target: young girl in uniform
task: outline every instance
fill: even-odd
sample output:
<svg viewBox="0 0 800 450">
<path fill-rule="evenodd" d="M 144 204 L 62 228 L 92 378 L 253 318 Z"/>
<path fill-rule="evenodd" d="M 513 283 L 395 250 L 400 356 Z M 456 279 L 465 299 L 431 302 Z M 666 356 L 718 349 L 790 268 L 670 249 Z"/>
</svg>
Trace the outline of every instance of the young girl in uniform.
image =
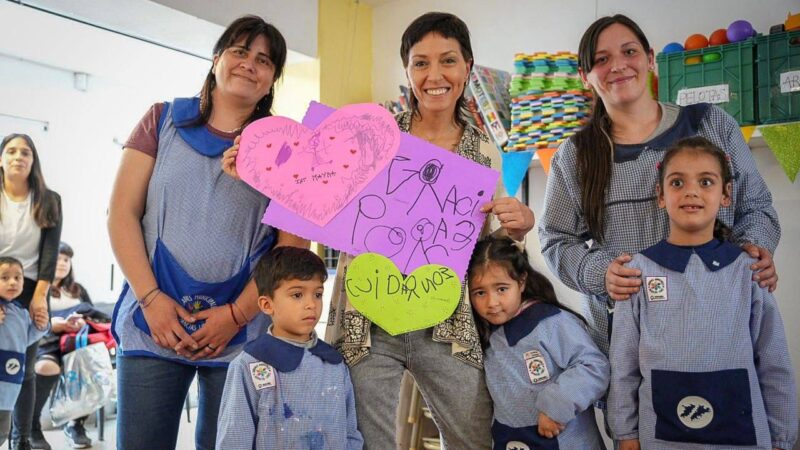
<svg viewBox="0 0 800 450">
<path fill-rule="evenodd" d="M 643 289 L 626 301 L 616 302 L 610 353 L 612 372 L 608 406 L 610 428 L 621 449 L 657 448 L 662 449 L 772 448 L 791 449 L 796 441 L 798 428 L 795 384 L 783 326 L 774 297 L 752 279 L 752 259 L 739 247 L 727 241 L 728 230 L 717 218 L 720 208 L 731 206 L 732 178 L 730 164 L 724 152 L 702 136 L 680 140 L 668 150 L 658 169 L 657 199 L 659 208 L 666 208 L 670 225 L 668 238 L 636 255 L 630 265 L 641 270 Z"/>
<path fill-rule="evenodd" d="M 600 449 L 604 448 L 596 423 L 592 405 L 603 396 L 608 385 L 610 368 L 608 361 L 592 341 L 581 318 L 558 303 L 550 281 L 531 267 L 526 252 L 510 239 L 487 237 L 478 242 L 468 269 L 470 300 L 479 318 L 477 322 L 485 349 L 485 366 L 486 380 L 494 405 L 492 432 L 494 449 L 554 449 L 561 448 Z"/>
</svg>

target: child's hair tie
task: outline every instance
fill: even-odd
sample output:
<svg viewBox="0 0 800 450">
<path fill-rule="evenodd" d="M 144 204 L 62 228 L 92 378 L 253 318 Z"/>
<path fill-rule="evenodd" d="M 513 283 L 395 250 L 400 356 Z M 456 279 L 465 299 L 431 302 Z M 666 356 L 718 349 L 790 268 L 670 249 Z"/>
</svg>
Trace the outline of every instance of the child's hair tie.
<svg viewBox="0 0 800 450">
<path fill-rule="evenodd" d="M 514 246 L 522 253 L 525 252 L 526 248 L 526 237 L 523 237 L 523 239 L 519 241 L 515 239 L 511 238 Z"/>
<path fill-rule="evenodd" d="M 662 161 L 661 163 L 660 161 L 656 163 L 656 169 L 660 171 L 662 166 Z"/>
</svg>

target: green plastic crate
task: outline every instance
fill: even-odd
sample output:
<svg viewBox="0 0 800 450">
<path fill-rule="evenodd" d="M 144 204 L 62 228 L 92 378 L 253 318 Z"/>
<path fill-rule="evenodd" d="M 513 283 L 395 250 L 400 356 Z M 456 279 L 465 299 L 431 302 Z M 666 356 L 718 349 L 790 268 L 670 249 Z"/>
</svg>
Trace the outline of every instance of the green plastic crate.
<svg viewBox="0 0 800 450">
<path fill-rule="evenodd" d="M 800 120 L 800 74 L 790 74 L 786 72 L 800 72 L 800 31 L 775 33 L 765 36 L 761 36 L 756 39 L 757 51 L 758 93 L 759 118 L 761 123 L 774 123 Z M 786 74 L 786 78 L 782 93 L 781 74 Z"/>
<path fill-rule="evenodd" d="M 728 85 L 728 102 L 719 102 L 720 98 L 715 95 L 706 96 L 702 95 L 687 96 L 685 91 L 681 97 L 685 98 L 694 97 L 693 103 L 703 102 L 714 103 L 728 112 L 742 125 L 756 124 L 758 118 L 756 108 L 756 92 L 755 39 L 750 39 L 744 41 L 683 52 L 669 53 L 659 53 L 656 58 L 658 65 L 658 82 L 659 100 L 663 102 L 681 103 L 678 98 L 682 90 L 692 88 L 707 88 L 706 93 L 718 94 L 722 89 L 710 90 L 714 86 Z M 716 53 L 720 56 L 719 60 L 711 62 L 702 62 L 703 56 Z M 689 65 L 690 58 L 699 58 L 701 62 Z"/>
</svg>

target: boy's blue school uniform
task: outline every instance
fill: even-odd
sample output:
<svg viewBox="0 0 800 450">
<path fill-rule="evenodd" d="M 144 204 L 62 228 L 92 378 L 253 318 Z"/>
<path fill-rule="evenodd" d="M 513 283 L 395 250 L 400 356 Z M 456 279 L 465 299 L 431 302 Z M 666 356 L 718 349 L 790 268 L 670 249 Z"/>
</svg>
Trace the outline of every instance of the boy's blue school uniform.
<svg viewBox="0 0 800 450">
<path fill-rule="evenodd" d="M 25 373 L 25 354 L 27 347 L 34 343 L 44 336 L 49 328 L 40 331 L 34 324 L 27 309 L 16 301 L 8 302 L 0 300 L 5 311 L 5 317 L 4 322 L 0 324 L 0 411 L 13 411 Z"/>
<path fill-rule="evenodd" d="M 245 345 L 244 351 L 230 363 L 219 414 L 216 447 L 220 450 L 254 449 L 262 450 L 360 450 L 364 440 L 357 428 L 353 389 L 348 370 L 339 353 L 325 342 L 316 339 L 309 349 L 286 342 L 268 333 Z"/>
<path fill-rule="evenodd" d="M 681 247 L 663 241 L 635 256 L 629 266 L 642 270 L 643 288 L 629 300 L 616 303 L 611 346 L 612 376 L 608 406 L 610 427 L 615 439 L 639 439 L 642 448 L 676 449 L 771 448 L 791 449 L 797 438 L 798 421 L 794 377 L 781 318 L 774 297 L 751 280 L 753 259 L 733 244 L 714 240 L 701 246 Z"/>
<path fill-rule="evenodd" d="M 608 385 L 610 373 L 609 362 L 593 342 L 581 321 L 572 314 L 550 304 L 538 303 L 529 307 L 513 319 L 492 331 L 485 355 L 485 369 L 488 388 L 494 403 L 494 417 L 492 432 L 494 449 L 526 448 L 535 449 L 605 449 L 604 444 L 596 424 L 593 403 L 604 395 Z M 556 438 L 548 439 L 538 434 L 537 422 L 540 411 L 566 428 Z"/>
</svg>

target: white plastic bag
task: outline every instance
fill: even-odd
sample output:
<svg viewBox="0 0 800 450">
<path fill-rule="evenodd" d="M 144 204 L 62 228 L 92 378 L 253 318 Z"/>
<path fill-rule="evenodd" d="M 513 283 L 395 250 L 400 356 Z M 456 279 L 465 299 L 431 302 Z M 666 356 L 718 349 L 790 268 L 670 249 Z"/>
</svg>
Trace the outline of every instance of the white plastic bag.
<svg viewBox="0 0 800 450">
<path fill-rule="evenodd" d="M 54 426 L 60 426 L 69 421 L 88 415 L 101 407 L 110 399 L 116 397 L 116 388 L 111 360 L 107 349 L 104 343 L 91 344 L 87 346 L 85 336 L 82 340 L 80 332 L 76 337 L 76 350 L 64 355 L 62 372 L 56 389 L 51 398 L 50 413 Z"/>
</svg>

